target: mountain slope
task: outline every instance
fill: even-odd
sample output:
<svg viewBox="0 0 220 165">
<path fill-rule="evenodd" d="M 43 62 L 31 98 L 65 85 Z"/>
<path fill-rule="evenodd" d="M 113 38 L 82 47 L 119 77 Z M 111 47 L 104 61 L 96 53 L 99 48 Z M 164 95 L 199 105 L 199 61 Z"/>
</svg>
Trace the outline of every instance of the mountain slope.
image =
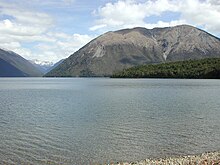
<svg viewBox="0 0 220 165">
<path fill-rule="evenodd" d="M 47 73 L 54 69 L 62 63 L 65 59 L 62 59 L 57 62 L 47 70 Z"/>
<path fill-rule="evenodd" d="M 147 29 L 143 28 L 126 29 L 113 32 L 109 32 L 102 35 L 92 41 L 83 47 L 68 58 L 60 65 L 46 75 L 47 76 L 107 76 L 111 75 L 115 72 L 120 71 L 126 68 L 143 64 L 161 63 L 166 62 L 183 60 L 207 58 L 220 57 L 220 40 L 206 32 L 188 25 L 181 25 L 181 26 L 162 28 Z"/>
<path fill-rule="evenodd" d="M 206 58 L 208 59 L 192 60 L 181 61 L 175 62 L 171 62 L 160 64 L 156 64 L 140 65 L 135 67 L 129 68 L 114 74 L 110 77 L 115 78 L 190 78 L 199 79 L 203 78 L 207 79 L 219 79 L 220 77 L 220 58 Z"/>
<path fill-rule="evenodd" d="M 7 51 L 2 49 L 0 49 L 0 77 L 35 77 L 42 76 L 42 73 L 36 68 L 28 61 L 22 57 L 15 53 L 11 51 Z"/>
</svg>

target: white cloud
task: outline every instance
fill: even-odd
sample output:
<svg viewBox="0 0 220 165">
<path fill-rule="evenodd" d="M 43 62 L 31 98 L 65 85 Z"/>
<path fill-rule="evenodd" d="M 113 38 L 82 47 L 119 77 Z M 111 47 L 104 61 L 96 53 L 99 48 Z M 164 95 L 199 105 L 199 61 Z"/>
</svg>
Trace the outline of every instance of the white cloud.
<svg viewBox="0 0 220 165">
<path fill-rule="evenodd" d="M 16 36 L 33 36 L 41 34 L 45 31 L 44 28 L 37 26 L 32 26 L 28 25 L 15 22 L 13 22 L 7 19 L 6 19 L 2 21 L 0 21 L 0 33 L 4 35 L 4 34 Z"/>
<path fill-rule="evenodd" d="M 122 27 L 139 26 L 145 26 L 146 22 L 145 23 L 145 18 L 146 18 L 153 15 L 159 16 L 162 12 L 168 11 L 172 11 L 172 12 L 177 10 L 176 6 L 178 6 L 178 5 L 177 1 L 162 0 L 152 1 L 147 1 L 144 3 L 139 3 L 133 0 L 120 0 L 114 3 L 107 3 L 104 7 L 100 7 L 98 10 L 94 11 L 94 14 L 100 18 L 96 20 L 96 24 L 92 27 L 91 26 L 90 30 L 95 30 L 100 29 L 106 27 L 115 27 L 119 28 Z"/>
<path fill-rule="evenodd" d="M 2 48 L 13 51 L 21 55 L 27 59 L 32 59 L 47 60 L 55 62 L 63 58 L 65 58 L 77 50 L 93 38 L 93 37 L 86 35 L 74 34 L 72 35 L 64 33 L 59 32 L 55 32 L 54 28 L 55 24 L 52 17 L 47 14 L 40 12 L 32 11 L 27 8 L 12 4 L 1 1 L 0 4 L 0 16 L 2 16 L 2 21 L 0 18 L 0 48 Z M 62 0 L 60 1 L 46 1 L 43 5 L 52 5 L 64 3 L 65 6 L 74 2 L 74 0 Z M 32 2 L 36 3 L 40 0 L 34 0 Z M 7 17 L 4 19 L 5 15 Z"/>
<path fill-rule="evenodd" d="M 143 26 L 149 29 L 151 29 L 155 27 L 170 27 L 179 25 L 186 24 L 186 21 L 184 20 L 176 20 L 174 21 L 167 22 L 161 21 L 156 22 L 158 23 L 152 24 L 146 24 Z"/>
<path fill-rule="evenodd" d="M 95 37 L 94 35 L 72 34 L 68 34 L 61 31 L 64 26 L 68 26 L 67 31 L 75 25 L 75 22 L 73 22 L 57 27 L 56 23 L 63 22 L 55 19 L 57 15 L 48 11 L 52 9 L 56 11 L 63 11 L 67 8 L 72 10 L 72 7 L 77 4 L 75 0 L 49 0 L 51 1 L 33 0 L 29 1 L 23 0 L 13 0 L 12 4 L 5 0 L 0 0 L 0 47 L 3 48 L 14 51 L 19 54 L 28 59 L 50 60 L 54 62 L 68 56 L 76 51 L 85 44 Z M 149 28 L 171 26 L 182 24 L 189 24 L 201 27 L 210 32 L 219 34 L 220 30 L 220 0 L 121 0 L 115 1 L 113 2 L 107 3 L 93 12 L 93 15 L 96 19 L 93 26 L 88 29 L 91 31 L 96 31 L 97 34 L 106 31 L 124 28 L 130 28 L 138 26 Z M 171 12 L 177 15 L 175 19 L 167 18 L 163 20 L 161 19 L 164 13 L 168 13 Z M 152 24 L 152 16 L 157 17 L 157 19 Z M 55 16 L 53 17 L 47 13 L 53 14 Z"/>
<path fill-rule="evenodd" d="M 42 52 L 40 56 L 38 55 L 41 53 L 36 54 L 36 58 L 43 60 L 45 60 L 49 59 L 52 61 L 57 61 L 63 58 L 66 58 L 71 54 L 76 51 L 81 47 L 90 41 L 94 38 L 93 36 L 76 34 L 70 35 L 68 35 L 64 33 L 53 33 L 51 32 L 47 35 L 52 36 L 57 39 L 55 42 L 47 43 L 41 43 L 35 46 L 35 47 L 38 52 Z"/>
<path fill-rule="evenodd" d="M 32 55 L 33 55 L 32 51 L 30 49 L 24 48 L 20 46 L 20 47 L 13 49 L 9 49 L 12 50 L 16 53 L 20 55 L 22 55 L 22 57 L 25 57 L 27 59 L 32 59 Z"/>
<path fill-rule="evenodd" d="M 18 38 L 14 38 L 10 40 L 3 40 L 6 38 L 0 37 L 0 48 L 2 48 L 13 51 L 19 54 L 28 59 L 38 59 L 40 60 L 56 62 L 60 60 L 60 59 L 67 58 L 68 56 L 76 51 L 95 37 L 93 36 L 76 34 L 72 35 L 70 35 L 63 33 L 54 33 L 50 32 L 50 33 L 40 36 L 34 36 L 34 38 L 23 38 L 25 37 Z M 35 44 L 34 48 L 24 48 L 20 43 L 28 42 L 32 42 L 35 41 L 40 41 L 36 46 Z"/>
<path fill-rule="evenodd" d="M 208 0 L 204 1 L 194 0 L 184 0 L 186 1 L 182 2 L 179 10 L 181 13 L 181 17 L 191 24 L 193 24 L 197 26 L 201 26 L 205 29 L 211 32 L 215 33 L 220 31 L 220 2 L 216 0 Z"/>
<path fill-rule="evenodd" d="M 33 11 L 29 10 L 28 9 L 12 3 L 2 2 L 0 2 L 0 9 L 1 7 L 0 15 L 4 15 L 9 16 L 11 17 L 11 21 L 16 23 L 29 25 L 30 26 L 38 27 L 44 29 L 45 29 L 53 25 L 53 19 L 47 14 L 40 12 Z"/>
<path fill-rule="evenodd" d="M 93 12 L 97 18 L 94 26 L 90 27 L 90 30 L 94 31 L 95 30 L 104 29 L 108 30 L 113 29 L 117 29 L 138 26 L 143 26 L 149 28 L 165 26 L 172 26 L 185 23 L 195 25 L 193 26 L 198 26 L 202 27 L 207 30 L 214 33 L 219 33 L 220 29 L 220 0 L 148 0 L 144 2 L 141 2 L 137 0 L 120 0 L 114 3 L 108 3 Z M 173 12 L 181 16 L 175 20 L 170 20 L 169 22 L 165 22 L 161 20 L 156 23 L 149 23 L 148 18 L 152 16 L 158 16 L 163 15 L 164 12 Z"/>
<path fill-rule="evenodd" d="M 94 31 L 98 29 L 99 29 L 103 28 L 107 26 L 106 24 L 98 24 L 100 25 L 96 25 L 94 26 L 89 28 L 89 30 Z"/>
<path fill-rule="evenodd" d="M 21 46 L 19 42 L 0 42 L 0 47 L 3 48 L 7 49 L 8 50 L 14 50 L 20 48 L 21 48 Z"/>
</svg>

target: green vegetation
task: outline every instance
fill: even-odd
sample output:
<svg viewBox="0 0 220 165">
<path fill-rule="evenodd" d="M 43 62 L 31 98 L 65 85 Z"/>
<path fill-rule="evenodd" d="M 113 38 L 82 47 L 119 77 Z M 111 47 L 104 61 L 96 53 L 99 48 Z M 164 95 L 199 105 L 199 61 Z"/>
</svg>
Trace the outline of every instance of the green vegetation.
<svg viewBox="0 0 220 165">
<path fill-rule="evenodd" d="M 143 65 L 130 68 L 114 74 L 110 77 L 115 78 L 182 78 L 209 79 L 216 79 L 220 78 L 220 58 L 207 58 L 209 59 L 194 60 L 182 61 L 165 63 L 161 64 L 157 64 Z"/>
</svg>

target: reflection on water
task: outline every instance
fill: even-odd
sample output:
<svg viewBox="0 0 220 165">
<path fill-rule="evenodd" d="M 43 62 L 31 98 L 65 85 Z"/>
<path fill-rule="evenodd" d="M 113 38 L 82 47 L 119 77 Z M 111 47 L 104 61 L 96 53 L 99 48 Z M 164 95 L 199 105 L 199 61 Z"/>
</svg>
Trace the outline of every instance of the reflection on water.
<svg viewBox="0 0 220 165">
<path fill-rule="evenodd" d="M 219 109 L 220 105 L 220 81 L 216 80 L 193 80 L 151 79 L 87 79 L 74 78 L 62 79 L 32 78 L 0 78 L 0 161 L 10 163 L 26 163 L 43 164 L 48 162 L 56 164 L 82 164 L 139 160 L 151 157 L 162 157 L 174 155 L 183 155 L 218 150 L 220 149 L 220 113 Z"/>
</svg>

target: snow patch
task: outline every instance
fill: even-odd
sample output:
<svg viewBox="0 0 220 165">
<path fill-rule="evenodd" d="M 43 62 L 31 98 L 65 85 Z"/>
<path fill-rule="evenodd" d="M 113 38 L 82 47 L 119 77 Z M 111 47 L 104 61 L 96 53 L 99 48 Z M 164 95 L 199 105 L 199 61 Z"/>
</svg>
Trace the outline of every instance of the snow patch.
<svg viewBox="0 0 220 165">
<path fill-rule="evenodd" d="M 35 59 L 36 60 L 31 60 L 32 63 L 42 66 L 52 66 L 55 64 L 53 62 L 47 61 L 42 61 Z"/>
<path fill-rule="evenodd" d="M 163 57 L 166 61 L 168 54 L 164 52 L 163 55 Z"/>
</svg>

